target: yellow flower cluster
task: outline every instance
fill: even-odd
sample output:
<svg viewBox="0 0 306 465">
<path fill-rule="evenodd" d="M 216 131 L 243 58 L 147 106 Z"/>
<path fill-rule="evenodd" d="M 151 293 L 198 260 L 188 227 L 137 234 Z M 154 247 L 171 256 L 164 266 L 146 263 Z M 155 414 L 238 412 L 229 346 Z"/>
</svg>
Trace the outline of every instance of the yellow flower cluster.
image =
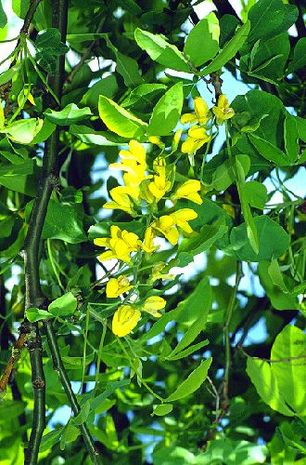
<svg viewBox="0 0 306 465">
<path fill-rule="evenodd" d="M 142 239 L 135 233 L 112 224 L 110 231 L 110 237 L 94 239 L 94 244 L 107 249 L 98 257 L 101 262 L 111 259 L 116 259 L 131 266 L 135 255 L 140 258 L 145 253 L 154 253 L 158 248 L 154 242 L 156 237 L 164 237 L 173 247 L 178 243 L 181 232 L 188 234 L 194 233 L 189 222 L 198 217 L 197 213 L 191 208 L 182 208 L 167 214 L 158 215 L 158 204 L 162 199 L 171 201 L 174 207 L 178 199 L 186 199 L 198 205 L 202 204 L 200 180 L 190 179 L 174 187 L 175 171 L 174 165 L 167 165 L 165 157 L 159 156 L 153 162 L 153 167 L 149 170 L 145 149 L 143 145 L 135 140 L 131 140 L 128 145 L 128 150 L 119 151 L 120 162 L 111 164 L 109 168 L 120 169 L 123 173 L 124 185 L 113 188 L 110 192 L 111 200 L 103 206 L 107 209 L 119 209 L 134 217 L 141 215 L 144 208 L 149 220 Z M 128 275 L 124 274 L 115 277 L 111 277 L 108 281 L 106 287 L 106 298 L 120 298 L 122 302 L 113 315 L 112 324 L 112 332 L 119 337 L 127 336 L 137 326 L 143 312 L 147 313 L 156 318 L 161 317 L 161 311 L 166 307 L 166 301 L 160 296 L 151 296 L 143 300 L 139 299 L 138 283 L 131 282 Z M 182 143 L 181 151 L 191 157 L 206 143 L 210 140 L 211 136 L 207 134 L 207 122 L 215 116 L 217 124 L 221 124 L 226 120 L 234 116 L 234 111 L 229 105 L 225 96 L 221 95 L 216 106 L 210 111 L 205 101 L 200 96 L 194 99 L 194 113 L 183 114 L 180 121 L 184 124 L 191 124 L 188 131 L 186 140 Z M 152 267 L 150 278 L 146 282 L 151 285 L 158 279 L 171 279 L 175 277 L 163 270 L 167 267 L 163 262 Z M 177 149 L 182 132 L 181 128 L 175 133 L 172 145 L 172 151 Z M 164 144 L 156 137 L 152 137 L 148 140 L 164 151 Z"/>
<path fill-rule="evenodd" d="M 188 131 L 186 140 L 182 143 L 181 152 L 190 155 L 194 155 L 205 143 L 210 142 L 211 136 L 207 134 L 207 129 L 206 125 L 211 118 L 211 114 L 207 104 L 201 97 L 196 97 L 194 100 L 194 113 L 187 113 L 181 116 L 181 124 L 192 124 Z M 226 120 L 232 118 L 234 115 L 234 110 L 230 107 L 227 99 L 225 95 L 220 95 L 218 99 L 217 106 L 212 107 L 212 111 L 216 118 L 217 125 L 221 125 Z"/>
</svg>

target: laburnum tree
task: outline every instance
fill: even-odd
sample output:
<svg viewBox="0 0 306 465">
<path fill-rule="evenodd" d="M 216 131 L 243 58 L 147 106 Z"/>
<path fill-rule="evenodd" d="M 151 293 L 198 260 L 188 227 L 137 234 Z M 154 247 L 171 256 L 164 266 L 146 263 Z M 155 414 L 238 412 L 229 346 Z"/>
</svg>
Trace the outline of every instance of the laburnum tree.
<svg viewBox="0 0 306 465">
<path fill-rule="evenodd" d="M 130 465 L 146 464 L 161 465 L 301 465 L 305 463 L 306 433 L 304 304 L 306 249 L 305 236 L 306 202 L 303 196 L 306 154 L 305 87 L 306 43 L 304 19 L 306 7 L 305 0 L 241 0 L 241 4 L 227 0 L 200 1 L 172 0 L 14 0 L 0 3 L 1 74 L 0 91 L 0 465 Z"/>
</svg>

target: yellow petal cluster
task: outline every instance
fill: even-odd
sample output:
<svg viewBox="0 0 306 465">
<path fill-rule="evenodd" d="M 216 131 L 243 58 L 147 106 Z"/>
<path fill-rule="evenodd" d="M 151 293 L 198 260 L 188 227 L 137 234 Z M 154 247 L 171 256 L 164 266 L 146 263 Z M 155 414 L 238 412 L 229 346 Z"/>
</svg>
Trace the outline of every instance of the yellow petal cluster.
<svg viewBox="0 0 306 465">
<path fill-rule="evenodd" d="M 194 108 L 195 112 L 193 113 L 187 113 L 181 116 L 181 122 L 182 124 L 191 123 L 197 123 L 201 125 L 206 124 L 209 119 L 209 109 L 207 103 L 200 97 L 196 97 L 194 100 Z"/>
<path fill-rule="evenodd" d="M 182 153 L 191 154 L 193 154 L 198 150 L 206 143 L 212 138 L 207 134 L 205 127 L 194 126 L 189 129 L 187 134 L 187 138 L 183 143 L 181 149 Z"/>
<path fill-rule="evenodd" d="M 191 179 L 185 182 L 180 186 L 176 189 L 175 193 L 170 197 L 173 201 L 184 198 L 189 200 L 195 203 L 200 205 L 203 202 L 199 192 L 201 189 L 201 184 L 199 180 L 195 180 Z"/>
<path fill-rule="evenodd" d="M 98 257 L 101 262 L 111 259 L 115 258 L 123 261 L 127 263 L 131 263 L 131 253 L 139 250 L 141 246 L 141 242 L 138 236 L 134 233 L 130 232 L 126 230 L 121 230 L 117 225 L 112 225 L 110 229 L 111 237 L 107 238 L 99 238 L 94 240 L 95 245 L 109 249 Z"/>
<path fill-rule="evenodd" d="M 225 95 L 221 94 L 218 99 L 217 106 L 214 106 L 212 110 L 214 114 L 216 117 L 217 124 L 221 124 L 225 121 L 233 117 L 235 114 L 234 110 L 231 108 Z"/>
<path fill-rule="evenodd" d="M 113 316 L 112 323 L 112 332 L 119 337 L 123 337 L 129 334 L 136 326 L 141 317 L 141 313 L 135 306 L 131 305 L 121 305 L 116 311 Z"/>
<path fill-rule="evenodd" d="M 106 296 L 109 298 L 116 298 L 132 289 L 133 286 L 130 283 L 127 277 L 123 275 L 121 275 L 117 278 L 110 278 L 106 286 Z"/>
<path fill-rule="evenodd" d="M 170 190 L 171 186 L 171 182 L 167 179 L 166 166 L 165 160 L 161 157 L 159 157 L 154 161 L 153 168 L 156 174 L 153 175 L 153 179 L 147 186 L 147 191 L 146 200 L 150 203 L 157 202 Z"/>
<path fill-rule="evenodd" d="M 166 300 L 161 297 L 157 296 L 151 296 L 146 299 L 143 306 L 143 311 L 144 311 L 150 314 L 154 317 L 161 317 L 162 315 L 159 311 L 164 309 L 166 305 Z"/>
<path fill-rule="evenodd" d="M 188 222 L 194 219 L 198 216 L 196 212 L 192 209 L 188 208 L 184 208 L 177 211 L 168 215 L 164 215 L 159 218 L 152 223 L 152 227 L 158 232 L 162 234 L 172 245 L 177 245 L 179 238 L 179 234 L 178 227 L 188 234 L 194 232 Z"/>
<path fill-rule="evenodd" d="M 122 210 L 128 213 L 132 216 L 136 216 L 136 212 L 134 210 L 134 204 L 132 199 L 137 199 L 139 194 L 137 188 L 133 187 L 123 186 L 119 186 L 110 190 L 110 194 L 113 200 L 108 202 L 103 205 L 103 208 L 108 209 L 117 209 Z"/>
</svg>

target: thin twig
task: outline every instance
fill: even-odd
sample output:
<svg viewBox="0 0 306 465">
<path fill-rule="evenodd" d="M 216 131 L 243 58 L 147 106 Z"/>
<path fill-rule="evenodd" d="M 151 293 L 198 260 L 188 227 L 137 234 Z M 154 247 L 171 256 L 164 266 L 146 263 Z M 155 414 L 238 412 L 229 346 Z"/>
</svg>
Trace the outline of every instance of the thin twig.
<svg viewBox="0 0 306 465">
<path fill-rule="evenodd" d="M 62 385 L 68 398 L 70 405 L 75 416 L 80 413 L 80 408 L 76 397 L 71 387 L 71 385 L 61 358 L 60 352 L 55 335 L 54 334 L 51 321 L 44 321 L 44 325 L 46 332 L 48 343 L 50 349 L 54 367 L 58 374 Z M 101 465 L 102 463 L 100 455 L 98 451 L 96 450 L 94 442 L 88 429 L 85 423 L 81 423 L 83 424 L 79 425 L 82 435 L 84 441 L 87 449 L 90 455 L 92 461 L 94 465 Z"/>
<path fill-rule="evenodd" d="M 239 284 L 242 277 L 241 267 L 241 263 L 237 260 L 235 280 L 235 283 L 231 298 L 228 305 L 225 316 L 225 321 L 223 330 L 224 334 L 225 348 L 225 367 L 223 381 L 223 399 L 222 406 L 223 410 L 227 410 L 229 403 L 228 389 L 229 383 L 229 376 L 231 361 L 231 348 L 230 341 L 229 328 L 231 321 L 232 315 L 234 310 L 236 297 L 238 290 Z"/>
</svg>

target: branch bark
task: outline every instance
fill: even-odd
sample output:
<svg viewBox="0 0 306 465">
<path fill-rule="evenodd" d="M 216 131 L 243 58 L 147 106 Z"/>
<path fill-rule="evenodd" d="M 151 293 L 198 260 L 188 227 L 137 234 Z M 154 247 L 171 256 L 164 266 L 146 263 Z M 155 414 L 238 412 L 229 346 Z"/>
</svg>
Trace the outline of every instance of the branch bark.
<svg viewBox="0 0 306 465">
<path fill-rule="evenodd" d="M 45 147 L 43 166 L 43 172 L 37 195 L 34 202 L 24 249 L 25 283 L 25 308 L 43 306 L 45 300 L 41 290 L 39 272 L 40 256 L 39 251 L 42 231 L 46 216 L 48 204 L 54 187 L 57 182 L 59 133 L 57 129 L 51 136 Z M 29 333 L 27 341 L 27 346 L 29 350 L 32 373 L 32 379 L 34 403 L 32 429 L 28 446 L 25 452 L 25 465 L 36 465 L 42 436 L 45 426 L 45 383 L 42 359 L 42 344 L 38 324 L 29 324 Z M 52 26 L 59 29 L 62 41 L 65 42 L 67 26 L 67 20 L 68 0 L 55 0 L 52 5 L 53 16 L 52 21 Z M 62 91 L 65 56 L 60 56 L 57 62 L 56 71 L 49 81 L 51 87 L 60 100 Z M 38 1 L 32 1 L 26 18 L 31 18 L 30 9 L 33 13 L 34 5 L 38 5 Z"/>
</svg>

